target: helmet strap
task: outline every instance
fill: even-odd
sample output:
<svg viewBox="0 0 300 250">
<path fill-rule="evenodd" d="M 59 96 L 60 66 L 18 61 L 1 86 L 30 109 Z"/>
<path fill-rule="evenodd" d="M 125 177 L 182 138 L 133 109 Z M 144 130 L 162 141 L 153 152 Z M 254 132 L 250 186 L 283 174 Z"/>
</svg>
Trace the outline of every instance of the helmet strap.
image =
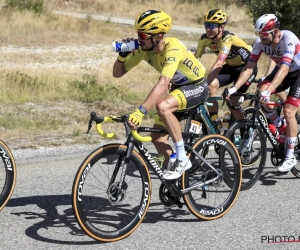
<svg viewBox="0 0 300 250">
<path fill-rule="evenodd" d="M 154 43 L 153 38 L 151 35 L 151 39 L 150 37 L 152 44 L 151 48 L 150 48 L 145 51 L 151 51 L 155 48 L 154 47 L 158 45 L 161 40 L 161 39 L 155 42 Z"/>
<path fill-rule="evenodd" d="M 275 33 L 274 35 L 275 32 L 274 31 L 271 33 L 273 38 L 272 39 L 270 43 L 267 45 L 270 46 L 271 45 L 275 38 Z"/>
</svg>

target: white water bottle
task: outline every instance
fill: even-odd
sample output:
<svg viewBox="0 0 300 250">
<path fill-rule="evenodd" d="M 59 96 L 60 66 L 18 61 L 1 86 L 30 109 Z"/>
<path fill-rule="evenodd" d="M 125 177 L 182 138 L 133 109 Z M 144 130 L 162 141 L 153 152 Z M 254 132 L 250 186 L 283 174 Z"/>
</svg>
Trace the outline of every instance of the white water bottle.
<svg viewBox="0 0 300 250">
<path fill-rule="evenodd" d="M 114 52 L 130 52 L 130 51 L 138 49 L 139 45 L 139 44 L 137 40 L 131 40 L 122 42 L 124 41 L 119 42 L 117 41 L 112 43 L 112 48 Z"/>
<path fill-rule="evenodd" d="M 167 170 L 170 170 L 176 160 L 176 153 L 172 153 L 169 159 L 169 161 L 168 165 Z"/>
</svg>

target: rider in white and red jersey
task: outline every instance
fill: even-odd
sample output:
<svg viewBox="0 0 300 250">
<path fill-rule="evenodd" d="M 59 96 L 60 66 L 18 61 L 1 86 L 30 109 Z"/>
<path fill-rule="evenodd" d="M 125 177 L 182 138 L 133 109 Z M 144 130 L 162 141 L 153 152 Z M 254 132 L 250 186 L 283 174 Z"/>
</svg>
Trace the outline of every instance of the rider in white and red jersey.
<svg viewBox="0 0 300 250">
<path fill-rule="evenodd" d="M 262 97 L 261 101 L 264 103 L 269 101 L 271 94 L 280 92 L 290 88 L 283 110 L 287 125 L 286 134 L 287 145 L 286 158 L 282 165 L 278 167 L 278 172 L 287 172 L 296 165 L 297 161 L 294 155 L 294 149 L 296 141 L 298 129 L 295 115 L 300 105 L 300 45 L 299 40 L 293 32 L 286 30 L 279 30 L 279 19 L 273 14 L 266 14 L 257 19 L 255 26 L 258 35 L 253 46 L 253 49 L 247 64 L 240 75 L 235 85 L 236 89 L 238 89 L 245 82 L 252 72 L 257 63 L 262 52 L 269 56 L 277 65 L 273 72 L 266 77 L 260 86 Z M 229 94 L 235 93 L 233 92 L 237 91 L 233 88 L 229 90 Z"/>
</svg>

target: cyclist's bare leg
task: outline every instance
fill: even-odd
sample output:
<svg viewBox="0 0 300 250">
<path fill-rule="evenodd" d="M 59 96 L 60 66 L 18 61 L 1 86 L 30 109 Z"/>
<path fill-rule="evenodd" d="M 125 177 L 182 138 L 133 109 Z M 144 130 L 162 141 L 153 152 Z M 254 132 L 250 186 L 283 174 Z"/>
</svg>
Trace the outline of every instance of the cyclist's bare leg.
<svg viewBox="0 0 300 250">
<path fill-rule="evenodd" d="M 294 149 L 297 139 L 297 135 L 298 129 L 297 122 L 295 116 L 296 112 L 300 105 L 300 101 L 299 99 L 292 96 L 288 96 L 284 105 L 283 110 L 284 116 L 286 120 L 287 127 L 286 128 L 286 157 L 284 161 L 281 166 L 276 169 L 280 172 L 287 172 L 291 170 L 297 163 L 297 159 L 295 157 L 294 153 Z"/>
<path fill-rule="evenodd" d="M 164 123 L 173 141 L 173 142 L 177 142 L 183 139 L 182 136 L 180 123 L 176 117 L 173 113 L 174 111 L 178 110 L 178 104 L 176 98 L 169 94 L 162 100 L 158 103 L 156 105 L 156 109 L 159 116 Z"/>
<path fill-rule="evenodd" d="M 159 116 L 164 123 L 169 133 L 169 134 L 173 141 L 176 153 L 176 159 L 177 159 L 185 164 L 181 166 L 188 166 L 189 169 L 191 166 L 185 151 L 183 139 L 181 131 L 181 127 L 180 123 L 177 118 L 173 113 L 174 111 L 178 110 L 179 105 L 177 99 L 172 95 L 170 94 L 167 96 L 162 100 L 158 103 L 156 105 L 157 112 Z M 179 174 L 174 172 L 176 174 L 175 175 Z"/>
<path fill-rule="evenodd" d="M 288 103 L 285 103 L 283 109 L 284 116 L 286 120 L 287 125 L 286 132 L 287 137 L 295 137 L 297 136 L 298 128 L 297 122 L 295 118 L 295 114 L 296 114 L 298 108 L 295 106 Z"/>
<path fill-rule="evenodd" d="M 217 91 L 219 87 L 219 82 L 217 78 L 215 78 L 211 83 L 209 86 L 209 96 L 211 97 L 215 97 L 217 95 Z M 213 101 L 210 103 L 213 103 L 213 106 L 207 106 L 208 110 L 210 114 L 217 114 L 219 109 L 219 106 L 217 101 Z"/>
<path fill-rule="evenodd" d="M 152 141 L 157 151 L 157 153 L 163 155 L 165 160 L 164 161 L 164 166 L 166 166 L 168 165 L 169 157 L 173 152 L 171 145 L 169 143 L 169 139 L 168 141 L 169 135 L 165 135 L 157 133 L 151 133 Z M 156 124 L 154 124 L 153 128 L 166 129 L 164 126 Z"/>
<path fill-rule="evenodd" d="M 283 91 L 281 92 L 273 94 L 275 95 L 284 103 L 286 99 L 287 95 L 286 95 L 285 91 Z M 272 105 L 264 104 L 264 106 L 267 110 L 272 111 L 275 107 L 276 106 Z"/>
<path fill-rule="evenodd" d="M 237 110 L 231 109 L 228 105 L 227 103 L 228 108 L 231 112 L 232 115 L 235 120 L 236 121 L 240 120 L 244 118 L 243 112 L 241 110 Z M 240 98 L 239 96 L 234 96 L 230 98 L 230 101 L 233 106 L 236 106 Z"/>
<path fill-rule="evenodd" d="M 274 94 L 277 95 L 280 100 L 284 103 L 286 99 L 287 96 L 285 91 L 284 91 Z"/>
</svg>

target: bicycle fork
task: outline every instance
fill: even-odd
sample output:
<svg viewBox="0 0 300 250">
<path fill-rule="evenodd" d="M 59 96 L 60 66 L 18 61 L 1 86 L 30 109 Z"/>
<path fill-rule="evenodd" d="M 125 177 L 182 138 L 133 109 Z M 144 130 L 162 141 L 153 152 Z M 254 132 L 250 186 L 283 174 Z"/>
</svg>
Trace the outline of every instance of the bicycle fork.
<svg viewBox="0 0 300 250">
<path fill-rule="evenodd" d="M 130 143 L 129 142 L 127 151 L 125 157 L 121 155 L 119 157 L 116 164 L 111 178 L 108 186 L 107 191 L 108 196 L 111 203 L 118 203 L 122 202 L 125 196 L 127 188 L 127 184 L 125 180 L 125 176 L 127 168 L 127 166 L 130 160 L 130 156 L 131 156 L 134 145 Z M 116 180 L 117 174 L 118 176 L 119 171 L 121 171 L 119 180 L 117 182 Z"/>
</svg>

